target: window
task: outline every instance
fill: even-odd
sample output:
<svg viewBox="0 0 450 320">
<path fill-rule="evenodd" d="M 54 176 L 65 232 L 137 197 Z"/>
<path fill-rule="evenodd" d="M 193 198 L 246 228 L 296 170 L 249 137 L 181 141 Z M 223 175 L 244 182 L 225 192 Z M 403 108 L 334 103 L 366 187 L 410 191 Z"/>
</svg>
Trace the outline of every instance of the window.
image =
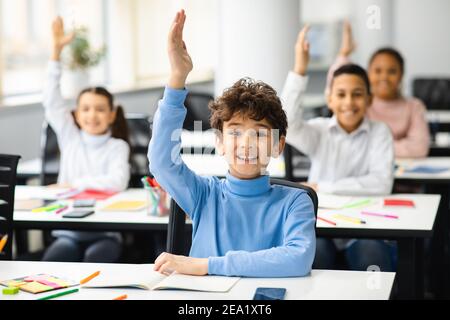
<svg viewBox="0 0 450 320">
<path fill-rule="evenodd" d="M 194 63 L 194 69 L 188 80 L 192 81 L 212 78 L 215 59 L 216 1 L 211 0 L 64 0 L 0 0 L 0 95 L 7 97 L 41 93 L 45 77 L 46 68 L 51 48 L 51 21 L 58 15 L 62 15 L 67 31 L 76 26 L 87 26 L 92 47 L 105 45 L 107 50 L 106 57 L 98 66 L 90 70 L 90 85 L 103 84 L 113 89 L 164 85 L 167 80 L 169 66 L 166 51 L 167 33 L 176 10 L 184 7 L 189 18 L 185 30 L 186 42 Z M 62 81 L 63 90 L 65 82 L 69 81 L 68 72 L 64 71 Z"/>
</svg>

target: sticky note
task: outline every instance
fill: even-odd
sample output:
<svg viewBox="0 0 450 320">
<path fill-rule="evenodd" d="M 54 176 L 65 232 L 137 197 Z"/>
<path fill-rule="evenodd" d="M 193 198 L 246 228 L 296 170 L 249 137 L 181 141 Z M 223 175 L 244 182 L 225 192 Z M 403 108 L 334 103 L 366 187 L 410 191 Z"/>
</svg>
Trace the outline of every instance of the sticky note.
<svg viewBox="0 0 450 320">
<path fill-rule="evenodd" d="M 133 201 L 121 200 L 112 203 L 104 207 L 102 210 L 107 211 L 129 211 L 140 210 L 144 209 L 148 205 L 146 201 Z"/>
<path fill-rule="evenodd" d="M 26 284 L 21 286 L 21 290 L 28 291 L 26 292 L 36 293 L 48 291 L 53 289 L 52 287 L 42 284 L 38 282 L 30 282 Z"/>
<path fill-rule="evenodd" d="M 6 295 L 14 295 L 18 293 L 19 292 L 19 288 L 17 287 L 7 287 L 2 290 L 2 293 Z"/>
</svg>

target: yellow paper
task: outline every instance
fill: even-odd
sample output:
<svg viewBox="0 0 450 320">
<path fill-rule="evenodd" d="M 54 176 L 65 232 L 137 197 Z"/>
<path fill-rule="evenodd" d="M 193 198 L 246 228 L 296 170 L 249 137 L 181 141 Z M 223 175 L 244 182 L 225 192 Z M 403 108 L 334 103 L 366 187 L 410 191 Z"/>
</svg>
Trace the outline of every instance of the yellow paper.
<svg viewBox="0 0 450 320">
<path fill-rule="evenodd" d="M 130 211 L 141 210 L 147 207 L 148 204 L 147 201 L 133 201 L 121 200 L 112 203 L 104 207 L 102 210 L 107 211 Z"/>
<path fill-rule="evenodd" d="M 20 289 L 28 292 L 35 293 L 45 292 L 46 291 L 53 290 L 53 288 L 49 286 L 45 285 L 35 281 L 33 281 L 21 286 L 20 285 Z"/>
</svg>

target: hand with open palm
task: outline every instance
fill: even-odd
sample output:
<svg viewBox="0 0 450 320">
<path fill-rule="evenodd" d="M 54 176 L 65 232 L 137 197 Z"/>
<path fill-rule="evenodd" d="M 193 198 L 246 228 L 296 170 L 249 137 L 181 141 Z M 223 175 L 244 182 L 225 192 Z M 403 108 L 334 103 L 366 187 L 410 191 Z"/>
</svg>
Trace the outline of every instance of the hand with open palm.
<svg viewBox="0 0 450 320">
<path fill-rule="evenodd" d="M 307 33 L 309 30 L 309 25 L 305 25 L 301 30 L 298 35 L 297 40 L 295 47 L 295 60 L 294 71 L 298 74 L 303 76 L 306 74 L 306 70 L 308 65 L 310 56 L 309 53 L 309 43 L 306 38 Z"/>
<path fill-rule="evenodd" d="M 75 38 L 75 33 L 73 32 L 66 34 L 64 30 L 64 23 L 62 18 L 59 16 L 52 22 L 52 37 L 53 47 L 52 56 L 52 60 L 59 61 L 61 53 L 64 47 L 71 42 Z"/>
<path fill-rule="evenodd" d="M 171 68 L 171 72 L 169 82 L 169 87 L 176 89 L 180 89 L 184 88 L 187 76 L 193 68 L 193 64 L 190 56 L 188 52 L 184 41 L 183 40 L 183 30 L 186 17 L 184 10 L 177 12 L 177 13 L 170 30 L 168 38 L 168 52 Z"/>
</svg>

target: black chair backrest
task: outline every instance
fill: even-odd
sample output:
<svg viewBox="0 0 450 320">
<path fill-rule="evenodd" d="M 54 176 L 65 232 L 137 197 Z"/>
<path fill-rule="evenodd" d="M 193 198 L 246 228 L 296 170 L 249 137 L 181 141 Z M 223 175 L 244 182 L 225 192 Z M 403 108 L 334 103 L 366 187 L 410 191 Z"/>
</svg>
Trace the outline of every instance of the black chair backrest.
<svg viewBox="0 0 450 320">
<path fill-rule="evenodd" d="M 20 156 L 0 154 L 0 240 L 7 234 L 8 238 L 5 246 L 0 254 L 0 260 L 12 260 L 13 227 L 14 199 L 17 171 L 17 167 Z"/>
<path fill-rule="evenodd" d="M 283 153 L 285 163 L 285 167 L 286 175 L 285 179 L 291 181 L 296 181 L 297 178 L 294 173 L 296 169 L 309 169 L 311 165 L 309 158 L 304 154 L 290 144 L 286 143 Z"/>
<path fill-rule="evenodd" d="M 41 138 L 41 170 L 40 179 L 41 185 L 47 185 L 51 184 L 56 183 L 57 179 L 57 175 L 59 171 L 60 151 L 58 144 L 57 137 L 54 131 L 48 123 L 44 121 L 42 129 Z"/>
<path fill-rule="evenodd" d="M 189 250 L 188 244 L 190 239 L 185 229 L 186 214 L 172 198 L 169 219 L 167 241 L 167 252 L 177 254 L 187 255 Z M 313 203 L 315 216 L 317 217 L 318 205 L 318 198 L 316 192 L 312 188 L 293 182 L 285 180 L 271 178 L 270 180 L 271 184 L 286 186 L 305 190 Z"/>
<path fill-rule="evenodd" d="M 206 93 L 193 92 L 189 92 L 185 100 L 185 104 L 187 111 L 186 117 L 183 124 L 183 128 L 190 131 L 194 131 L 195 121 L 201 121 L 201 130 L 205 131 L 211 128 L 209 123 L 210 113 L 208 106 L 209 102 L 215 98 L 211 95 Z"/>
<path fill-rule="evenodd" d="M 148 145 L 151 137 L 150 118 L 148 114 L 132 113 L 125 114 L 129 132 L 129 136 L 131 153 L 130 161 L 131 169 L 131 176 L 129 184 L 130 187 L 141 187 L 140 177 L 149 174 L 147 155 Z M 41 185 L 46 185 L 56 183 L 59 170 L 60 152 L 56 135 L 51 126 L 44 122 L 41 138 L 41 157 L 42 161 L 41 168 L 41 178 L 40 176 Z"/>
<path fill-rule="evenodd" d="M 142 187 L 142 184 L 140 180 L 142 176 L 149 175 L 149 166 L 147 154 L 149 142 L 151 138 L 152 132 L 150 127 L 151 123 L 150 117 L 146 114 L 134 113 L 127 113 L 126 116 L 127 124 L 129 132 L 129 136 L 131 152 L 131 157 L 130 161 L 131 167 L 131 175 L 129 185 L 129 187 Z"/>
<path fill-rule="evenodd" d="M 426 106 L 428 110 L 450 110 L 450 78 L 418 78 L 413 80 L 413 96 L 414 96 L 422 100 Z"/>
</svg>

